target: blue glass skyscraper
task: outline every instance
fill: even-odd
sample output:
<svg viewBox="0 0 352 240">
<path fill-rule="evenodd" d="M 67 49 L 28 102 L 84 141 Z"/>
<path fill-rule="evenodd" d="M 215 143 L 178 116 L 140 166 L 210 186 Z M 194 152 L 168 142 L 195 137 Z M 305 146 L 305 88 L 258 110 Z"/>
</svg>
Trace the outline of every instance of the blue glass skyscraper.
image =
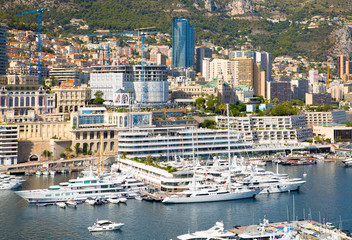
<svg viewBox="0 0 352 240">
<path fill-rule="evenodd" d="M 189 20 L 184 18 L 179 18 L 173 17 L 172 34 L 172 62 L 174 67 L 180 67 L 184 68 L 189 67 L 194 67 L 194 55 L 195 51 L 194 42 L 194 23 L 190 24 Z"/>
</svg>

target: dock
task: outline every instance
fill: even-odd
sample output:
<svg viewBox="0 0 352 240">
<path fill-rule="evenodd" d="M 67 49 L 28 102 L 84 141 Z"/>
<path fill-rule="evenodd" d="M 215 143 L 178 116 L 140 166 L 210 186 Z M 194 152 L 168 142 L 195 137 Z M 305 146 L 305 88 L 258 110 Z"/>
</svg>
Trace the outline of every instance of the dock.
<svg viewBox="0 0 352 240">
<path fill-rule="evenodd" d="M 294 236 L 298 236 L 302 239 L 341 239 L 352 240 L 351 235 L 341 230 L 336 228 L 329 223 L 323 224 L 315 221 L 307 220 L 303 220 L 286 222 L 282 222 L 270 223 L 265 218 L 262 223 L 258 225 L 240 226 L 236 226 L 232 229 L 228 230 L 235 233 L 244 239 L 252 239 L 249 237 L 263 238 L 277 236 L 279 236 L 290 233 Z"/>
</svg>

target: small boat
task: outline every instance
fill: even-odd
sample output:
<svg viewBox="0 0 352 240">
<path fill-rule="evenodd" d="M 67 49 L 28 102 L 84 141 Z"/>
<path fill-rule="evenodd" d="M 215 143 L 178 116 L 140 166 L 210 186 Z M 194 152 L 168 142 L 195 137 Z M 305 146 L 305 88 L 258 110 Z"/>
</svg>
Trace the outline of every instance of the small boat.
<svg viewBox="0 0 352 240">
<path fill-rule="evenodd" d="M 49 171 L 46 170 L 41 173 L 45 176 L 49 176 Z"/>
<path fill-rule="evenodd" d="M 77 204 L 74 199 L 69 199 L 66 203 L 67 206 L 70 207 L 76 207 L 77 205 Z"/>
<path fill-rule="evenodd" d="M 92 198 L 88 198 L 84 201 L 90 205 L 95 205 L 96 200 Z"/>
<path fill-rule="evenodd" d="M 155 201 L 155 199 L 149 196 L 143 196 L 142 199 L 146 201 L 153 202 Z"/>
<path fill-rule="evenodd" d="M 42 175 L 42 172 L 39 170 L 37 170 L 35 174 L 38 176 Z"/>
<path fill-rule="evenodd" d="M 120 202 L 120 199 L 117 197 L 111 197 L 106 200 L 110 203 L 112 203 L 116 204 Z"/>
<path fill-rule="evenodd" d="M 95 205 L 103 205 L 104 203 L 102 199 L 98 198 L 95 200 Z"/>
<path fill-rule="evenodd" d="M 88 229 L 90 232 L 107 231 L 111 231 L 118 230 L 124 226 L 124 223 L 120 223 L 114 222 L 107 220 L 97 220 L 92 227 L 88 227 Z"/>
<path fill-rule="evenodd" d="M 51 176 L 55 176 L 56 172 L 55 170 L 53 170 L 49 171 L 49 172 Z"/>
<path fill-rule="evenodd" d="M 57 206 L 61 208 L 66 208 L 66 204 L 63 202 L 59 202 L 55 204 L 57 205 Z"/>
<path fill-rule="evenodd" d="M 120 197 L 118 198 L 120 203 L 126 203 L 127 202 L 127 198 L 123 197 Z"/>
<path fill-rule="evenodd" d="M 190 233 L 178 236 L 176 237 L 181 240 L 208 239 L 235 239 L 236 233 L 225 230 L 224 231 L 224 226 L 222 222 L 216 222 L 216 224 L 211 228 L 207 230 L 203 231 L 198 231 L 194 233 Z"/>
<path fill-rule="evenodd" d="M 137 195 L 136 197 L 135 195 L 135 199 L 139 201 L 142 201 L 144 199 L 139 195 Z"/>
</svg>

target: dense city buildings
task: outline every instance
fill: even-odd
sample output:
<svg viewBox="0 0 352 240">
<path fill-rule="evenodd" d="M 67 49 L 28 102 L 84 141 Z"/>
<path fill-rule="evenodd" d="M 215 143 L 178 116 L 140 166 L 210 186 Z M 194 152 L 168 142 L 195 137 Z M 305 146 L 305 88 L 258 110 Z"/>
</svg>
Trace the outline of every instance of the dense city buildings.
<svg viewBox="0 0 352 240">
<path fill-rule="evenodd" d="M 194 53 L 195 53 L 194 23 L 191 24 L 189 20 L 184 18 L 179 18 L 173 17 L 172 32 L 172 65 L 177 68 L 182 67 L 180 68 L 194 67 Z"/>
<path fill-rule="evenodd" d="M 289 81 L 270 81 L 272 82 L 267 82 L 267 99 L 272 99 L 270 100 L 278 99 L 279 102 L 291 101 L 292 100 L 292 96 L 291 85 Z"/>
</svg>

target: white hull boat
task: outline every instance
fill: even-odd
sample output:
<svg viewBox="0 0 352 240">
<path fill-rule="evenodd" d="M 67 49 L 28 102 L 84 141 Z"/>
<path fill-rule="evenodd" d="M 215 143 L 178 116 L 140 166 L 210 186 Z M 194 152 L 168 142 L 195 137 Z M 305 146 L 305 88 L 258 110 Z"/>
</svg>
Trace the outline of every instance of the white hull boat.
<svg viewBox="0 0 352 240">
<path fill-rule="evenodd" d="M 66 204 L 68 207 L 76 207 L 77 205 L 77 203 L 72 199 L 71 199 L 67 201 Z"/>
<path fill-rule="evenodd" d="M 55 204 L 57 205 L 57 206 L 61 208 L 66 208 L 66 204 L 63 202 L 59 202 Z"/>
<path fill-rule="evenodd" d="M 127 198 L 121 197 L 118 198 L 120 203 L 126 203 L 127 202 Z"/>
<path fill-rule="evenodd" d="M 247 189 L 243 190 L 237 189 L 239 190 L 232 191 L 213 189 L 203 189 L 205 190 L 187 191 L 182 192 L 178 195 L 167 197 L 161 202 L 166 203 L 193 203 L 208 202 L 225 201 L 243 199 L 250 198 L 254 198 L 258 194 L 259 194 L 261 190 L 255 190 Z"/>
<path fill-rule="evenodd" d="M 91 232 L 109 231 L 112 231 L 121 229 L 124 225 L 124 223 L 118 223 L 107 220 L 98 220 L 94 223 L 95 224 L 87 229 Z"/>
<path fill-rule="evenodd" d="M 187 240 L 206 239 L 212 239 L 216 240 L 227 239 L 235 239 L 235 238 L 237 234 L 236 233 L 225 230 L 224 231 L 224 226 L 222 222 L 216 222 L 215 226 L 207 230 L 203 231 L 199 231 L 178 236 L 177 237 L 178 239 L 183 240 Z"/>
</svg>

